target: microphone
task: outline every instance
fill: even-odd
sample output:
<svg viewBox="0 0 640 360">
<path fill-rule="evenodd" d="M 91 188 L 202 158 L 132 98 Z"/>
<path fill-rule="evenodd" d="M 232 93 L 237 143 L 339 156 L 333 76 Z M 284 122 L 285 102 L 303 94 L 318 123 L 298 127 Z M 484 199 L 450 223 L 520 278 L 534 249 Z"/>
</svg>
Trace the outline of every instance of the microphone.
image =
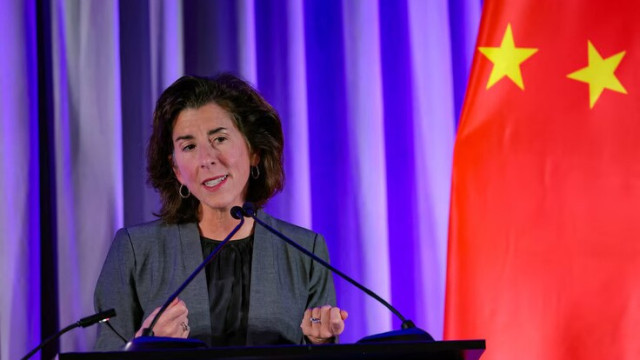
<svg viewBox="0 0 640 360">
<path fill-rule="evenodd" d="M 43 348 L 47 345 L 52 341 L 58 338 L 65 333 L 75 328 L 80 327 L 85 328 L 99 322 L 106 322 L 111 318 L 116 316 L 116 313 L 114 309 L 109 309 L 81 319 L 75 323 L 68 326 L 46 339 L 40 344 L 23 357 L 22 360 L 27 360 L 32 356 L 39 350 Z"/>
<path fill-rule="evenodd" d="M 218 253 L 222 248 L 243 225 L 245 221 L 242 208 L 238 206 L 234 206 L 230 211 L 232 217 L 239 220 L 239 223 L 226 237 L 192 273 L 166 301 L 153 319 L 148 328 L 143 328 L 141 336 L 133 339 L 125 345 L 125 351 L 131 351 L 170 348 L 189 348 L 206 347 L 205 343 L 196 339 L 186 339 L 166 337 L 154 337 L 153 328 L 160 317 L 168 307 L 178 296 L 193 280 Z"/>
<path fill-rule="evenodd" d="M 357 343 L 370 343 L 385 342 L 408 341 L 434 341 L 433 337 L 425 331 L 416 327 L 412 321 L 404 317 L 401 313 L 385 300 L 368 288 L 356 281 L 300 245 L 277 230 L 267 224 L 258 218 L 253 204 L 249 202 L 244 204 L 242 209 L 243 215 L 254 219 L 254 221 L 292 246 L 342 278 L 376 300 L 384 306 L 400 319 L 402 323 L 401 330 L 391 331 L 379 334 L 371 335 L 359 340 Z"/>
</svg>

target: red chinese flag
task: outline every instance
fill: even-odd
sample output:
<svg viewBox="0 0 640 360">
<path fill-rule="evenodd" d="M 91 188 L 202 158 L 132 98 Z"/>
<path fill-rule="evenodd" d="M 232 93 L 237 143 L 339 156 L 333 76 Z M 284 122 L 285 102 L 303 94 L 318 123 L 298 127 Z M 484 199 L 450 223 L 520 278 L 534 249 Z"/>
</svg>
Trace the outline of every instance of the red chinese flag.
<svg viewBox="0 0 640 360">
<path fill-rule="evenodd" d="M 467 95 L 458 132 L 454 157 L 447 285 L 445 339 L 486 339 L 487 349 L 482 359 L 636 359 L 640 357 L 640 3 L 636 0 L 594 1 L 532 0 L 486 1 Z"/>
</svg>

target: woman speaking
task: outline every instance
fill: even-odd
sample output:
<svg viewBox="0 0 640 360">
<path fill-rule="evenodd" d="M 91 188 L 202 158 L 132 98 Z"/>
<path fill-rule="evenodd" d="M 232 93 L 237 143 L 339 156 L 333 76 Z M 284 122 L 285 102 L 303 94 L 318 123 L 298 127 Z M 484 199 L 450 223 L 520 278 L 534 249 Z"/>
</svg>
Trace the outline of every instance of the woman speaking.
<svg viewBox="0 0 640 360">
<path fill-rule="evenodd" d="M 283 136 L 279 117 L 275 111 L 249 84 L 229 73 L 212 78 L 184 76 L 167 88 L 158 99 L 153 117 L 153 128 L 147 151 L 149 183 L 161 194 L 162 206 L 156 221 L 118 230 L 95 288 L 95 308 L 99 311 L 114 307 L 118 315 L 110 321 L 111 327 L 101 326 L 95 348 L 99 351 L 118 350 L 124 345 L 124 340 L 140 336 L 143 328 L 148 327 L 162 304 L 239 222 L 230 215 L 231 208 L 250 201 L 260 208 L 283 187 Z M 248 219 L 217 255 L 160 317 L 153 329 L 156 336 L 199 339 L 211 346 L 235 346 L 276 344 L 325 343 L 333 341 L 343 330 L 347 313 L 335 306 L 335 294 L 331 272 Z M 257 217 L 328 262 L 327 247 L 321 235 L 274 218 L 259 209 Z"/>
</svg>

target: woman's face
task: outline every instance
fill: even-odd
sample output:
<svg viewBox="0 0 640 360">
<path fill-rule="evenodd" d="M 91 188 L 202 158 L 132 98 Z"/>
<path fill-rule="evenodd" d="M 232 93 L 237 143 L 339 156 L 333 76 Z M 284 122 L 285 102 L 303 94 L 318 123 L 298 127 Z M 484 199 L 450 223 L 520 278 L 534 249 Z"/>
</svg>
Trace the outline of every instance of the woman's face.
<svg viewBox="0 0 640 360">
<path fill-rule="evenodd" d="M 174 172 L 177 178 L 200 202 L 201 215 L 204 217 L 209 213 L 217 211 L 228 213 L 233 206 L 242 205 L 245 200 L 247 191 L 250 171 L 250 166 L 256 165 L 259 159 L 256 155 L 251 154 L 248 146 L 242 134 L 236 127 L 229 113 L 218 105 L 213 102 L 196 109 L 186 109 L 179 113 L 173 128 L 172 137 L 174 147 L 173 162 Z"/>
</svg>

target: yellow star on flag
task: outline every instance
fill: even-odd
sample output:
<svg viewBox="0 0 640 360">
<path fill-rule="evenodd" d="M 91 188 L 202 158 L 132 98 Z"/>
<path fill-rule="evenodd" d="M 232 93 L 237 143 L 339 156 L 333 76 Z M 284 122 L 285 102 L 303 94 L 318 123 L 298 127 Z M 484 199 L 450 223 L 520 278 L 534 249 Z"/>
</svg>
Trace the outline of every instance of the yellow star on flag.
<svg viewBox="0 0 640 360">
<path fill-rule="evenodd" d="M 589 89 L 590 107 L 592 109 L 605 88 L 625 94 L 628 94 L 614 73 L 626 53 L 623 51 L 604 59 L 602 57 L 590 41 L 588 41 L 588 66 L 580 69 L 572 73 L 567 75 L 568 78 L 579 81 L 585 82 L 589 84 Z"/>
<path fill-rule="evenodd" d="M 514 82 L 520 89 L 524 90 L 524 86 L 520 66 L 520 64 L 537 52 L 538 48 L 516 48 L 514 42 L 511 26 L 509 22 L 504 35 L 500 47 L 478 47 L 479 51 L 483 54 L 494 64 L 487 85 L 487 89 L 506 76 Z"/>
</svg>

